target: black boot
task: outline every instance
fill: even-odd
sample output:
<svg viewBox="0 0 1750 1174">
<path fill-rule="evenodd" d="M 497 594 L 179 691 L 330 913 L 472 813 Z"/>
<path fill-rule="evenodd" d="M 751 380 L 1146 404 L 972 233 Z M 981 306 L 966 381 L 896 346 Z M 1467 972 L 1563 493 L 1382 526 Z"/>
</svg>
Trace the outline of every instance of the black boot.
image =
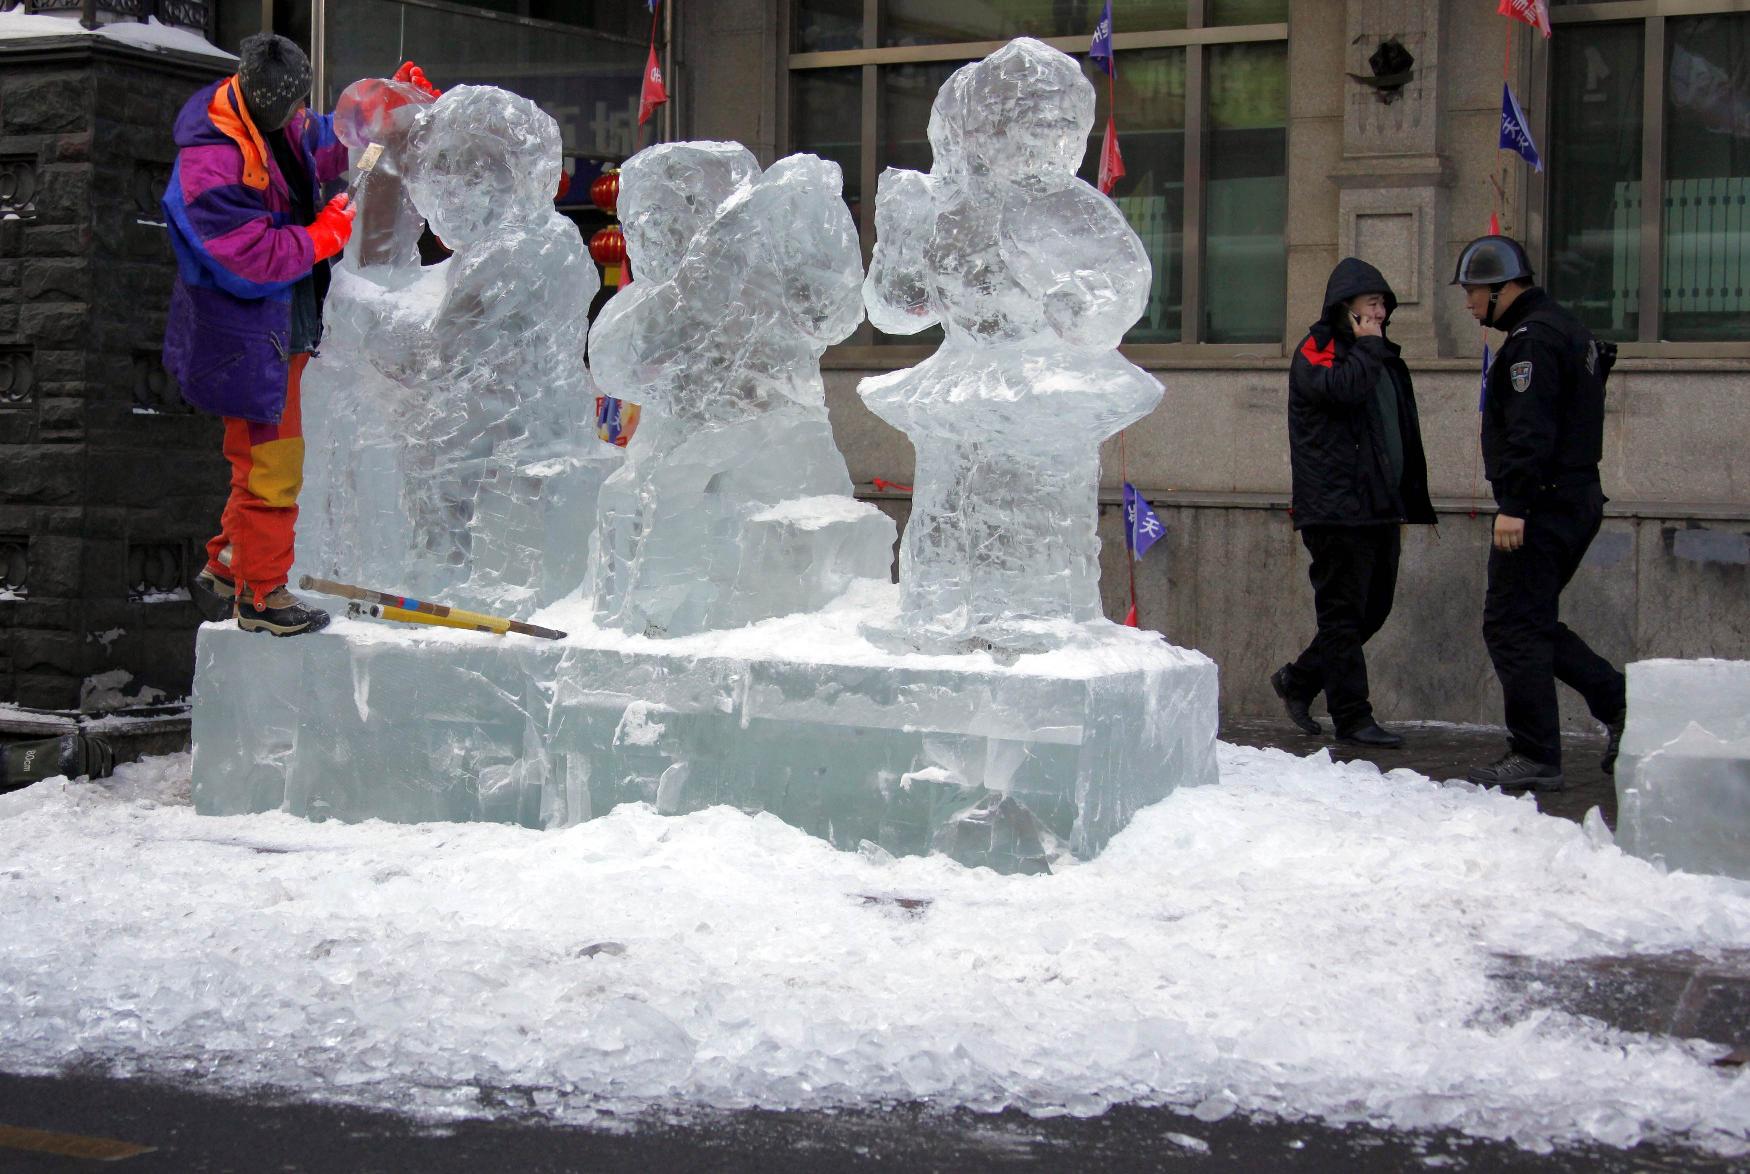
<svg viewBox="0 0 1750 1174">
<path fill-rule="evenodd" d="M 1288 678 L 1292 666 L 1285 665 L 1270 676 L 1270 682 L 1274 690 L 1283 703 L 1286 713 L 1293 724 L 1304 734 L 1318 736 L 1322 734 L 1322 727 L 1310 714 L 1310 699 L 1300 699 L 1289 689 Z"/>
<path fill-rule="evenodd" d="M 1600 763 L 1601 770 L 1608 775 L 1613 774 L 1626 724 L 1626 709 L 1613 720 L 1605 722 L 1607 741 L 1605 752 Z"/>
<path fill-rule="evenodd" d="M 1346 731 L 1339 732 L 1336 739 L 1340 742 L 1384 749 L 1395 749 L 1404 746 L 1403 737 L 1380 726 L 1375 722 L 1369 721 L 1362 725 Z"/>
<path fill-rule="evenodd" d="M 1565 786 L 1565 778 L 1559 767 L 1544 764 L 1514 751 L 1509 751 L 1490 766 L 1475 768 L 1469 772 L 1469 780 L 1479 785 L 1500 787 L 1504 790 L 1529 790 L 1541 792 L 1561 791 Z"/>
<path fill-rule="evenodd" d="M 326 611 L 307 606 L 282 585 L 266 596 L 258 608 L 247 593 L 238 598 L 237 613 L 238 626 L 242 631 L 267 632 L 277 636 L 291 636 L 319 631 L 329 625 L 330 617 Z"/>
</svg>

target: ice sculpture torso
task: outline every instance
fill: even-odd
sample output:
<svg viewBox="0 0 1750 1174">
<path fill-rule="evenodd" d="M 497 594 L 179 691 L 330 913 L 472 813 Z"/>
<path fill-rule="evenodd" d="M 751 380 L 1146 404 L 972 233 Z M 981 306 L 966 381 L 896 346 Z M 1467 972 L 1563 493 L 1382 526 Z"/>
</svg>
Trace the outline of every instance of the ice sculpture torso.
<svg viewBox="0 0 1750 1174">
<path fill-rule="evenodd" d="M 1050 647 L 1062 640 L 1065 625 L 1099 618 L 1097 520 L 1098 442 L 1146 414 L 1161 398 L 1161 384 L 1117 354 L 1117 344 L 1144 310 L 1151 274 L 1147 254 L 1115 205 L 1075 175 L 1093 120 L 1094 92 L 1072 58 L 1025 37 L 954 74 L 939 92 L 928 129 L 935 159 L 930 175 L 890 169 L 881 177 L 876 210 L 877 245 L 864 291 L 871 321 L 890 333 L 913 333 L 940 322 L 946 334 L 940 350 L 918 366 L 862 381 L 859 394 L 874 413 L 909 434 L 917 453 L 912 512 L 901 553 L 902 626 L 891 636 L 918 648 L 948 652 L 983 646 L 1023 649 Z"/>
<path fill-rule="evenodd" d="M 523 614 L 576 588 L 585 575 L 587 525 L 600 483 L 619 460 L 618 451 L 597 441 L 593 429 L 594 386 L 584 365 L 588 308 L 601 283 L 575 226 L 553 209 L 561 153 L 558 125 L 529 101 L 494 87 L 458 86 L 420 113 L 363 188 L 361 219 L 375 200 L 390 207 L 385 236 L 418 231 L 419 223 L 394 212 L 408 201 L 454 256 L 421 274 L 406 273 L 406 242 L 375 242 L 383 263 L 352 257 L 338 277 L 329 315 L 335 329 L 320 361 L 337 389 L 328 406 L 333 424 L 356 423 L 365 450 L 338 432 L 326 460 L 349 466 L 331 481 L 354 484 L 327 494 L 329 540 L 300 559 L 328 574 L 493 611 Z M 366 362 L 381 378 L 357 370 Z"/>
<path fill-rule="evenodd" d="M 850 498 L 851 482 L 828 423 L 818 362 L 826 346 L 847 336 L 861 319 L 859 238 L 840 194 L 842 178 L 836 165 L 804 154 L 785 158 L 762 174 L 749 151 L 735 143 L 661 143 L 634 156 L 622 169 L 619 203 L 634 280 L 603 309 L 590 336 L 592 369 L 604 391 L 640 403 L 643 415 L 624 464 L 603 487 L 591 555 L 592 596 L 597 623 L 629 631 L 673 637 L 821 607 L 858 578 L 886 578 L 895 529 L 877 509 Z"/>
</svg>

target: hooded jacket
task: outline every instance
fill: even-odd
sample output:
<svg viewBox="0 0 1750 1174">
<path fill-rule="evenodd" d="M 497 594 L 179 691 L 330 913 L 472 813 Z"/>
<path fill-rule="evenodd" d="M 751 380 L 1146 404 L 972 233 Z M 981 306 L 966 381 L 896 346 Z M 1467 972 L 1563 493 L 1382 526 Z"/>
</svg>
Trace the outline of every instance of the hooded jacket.
<svg viewBox="0 0 1750 1174">
<path fill-rule="evenodd" d="M 294 222 L 292 193 L 271 148 L 251 119 L 235 76 L 206 86 L 186 103 L 175 124 L 174 137 L 179 150 L 162 203 L 178 267 L 164 340 L 164 362 L 190 404 L 215 414 L 277 424 L 283 412 L 289 361 L 293 287 L 315 268 L 314 245 L 306 226 Z M 322 207 L 324 192 L 348 166 L 347 150 L 335 137 L 329 117 L 301 111 L 280 132 L 305 167 L 312 207 Z"/>
<path fill-rule="evenodd" d="M 1324 297 L 1324 316 L 1310 328 L 1291 359 L 1288 412 L 1294 526 L 1399 523 L 1433 524 L 1436 520 L 1428 493 L 1426 464 L 1412 382 L 1397 345 L 1382 337 L 1355 336 L 1347 329 L 1345 302 L 1361 294 L 1383 293 L 1389 318 L 1398 301 L 1378 269 L 1356 258 L 1345 258 L 1332 271 Z M 1402 478 L 1394 485 L 1383 419 L 1374 390 L 1389 370 L 1396 387 L 1403 458 Z"/>
</svg>

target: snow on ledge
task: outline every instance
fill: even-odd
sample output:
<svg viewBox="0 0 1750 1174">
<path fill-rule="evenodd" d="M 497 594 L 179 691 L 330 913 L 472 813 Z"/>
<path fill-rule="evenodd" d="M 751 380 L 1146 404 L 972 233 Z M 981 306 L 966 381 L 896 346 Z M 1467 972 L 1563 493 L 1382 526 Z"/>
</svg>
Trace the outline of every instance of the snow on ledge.
<svg viewBox="0 0 1750 1174">
<path fill-rule="evenodd" d="M 157 51 L 172 50 L 221 59 L 228 62 L 235 61 L 236 56 L 213 45 L 197 33 L 164 25 L 153 16 L 145 25 L 134 21 L 120 21 L 103 25 L 95 30 L 86 30 L 75 15 L 28 14 L 15 11 L 0 12 L 0 40 L 52 37 L 101 36 L 136 47 Z"/>
</svg>

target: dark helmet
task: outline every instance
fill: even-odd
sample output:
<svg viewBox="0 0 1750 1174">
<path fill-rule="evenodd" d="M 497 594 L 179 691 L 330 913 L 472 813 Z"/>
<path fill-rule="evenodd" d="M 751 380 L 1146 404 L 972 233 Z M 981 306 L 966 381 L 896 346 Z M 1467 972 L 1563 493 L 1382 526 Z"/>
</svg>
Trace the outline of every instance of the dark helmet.
<svg viewBox="0 0 1750 1174">
<path fill-rule="evenodd" d="M 1500 235 L 1489 235 L 1475 239 L 1465 246 L 1458 259 L 1452 285 L 1496 285 L 1515 280 L 1532 281 L 1533 271 L 1529 258 L 1521 244 L 1512 238 Z"/>
</svg>

